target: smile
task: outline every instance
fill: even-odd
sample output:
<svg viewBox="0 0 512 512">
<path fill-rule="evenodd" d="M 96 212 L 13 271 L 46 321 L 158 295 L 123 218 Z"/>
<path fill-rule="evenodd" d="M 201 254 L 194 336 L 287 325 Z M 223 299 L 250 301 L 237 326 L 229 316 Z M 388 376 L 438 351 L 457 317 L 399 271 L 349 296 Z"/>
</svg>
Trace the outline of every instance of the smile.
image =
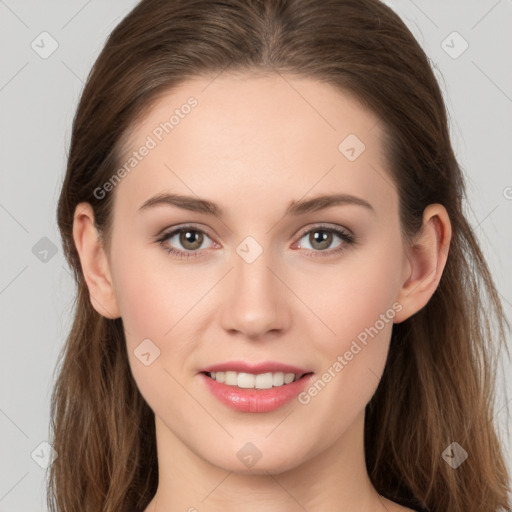
<svg viewBox="0 0 512 512">
<path fill-rule="evenodd" d="M 288 404 L 302 392 L 310 384 L 314 373 L 299 374 L 278 372 L 268 372 L 261 374 L 254 374 L 230 371 L 220 372 L 202 372 L 198 374 L 211 394 L 224 405 L 238 412 L 264 413 L 274 411 Z"/>
<path fill-rule="evenodd" d="M 250 373 L 230 371 L 220 371 L 216 372 L 206 372 L 206 375 L 220 383 L 240 388 L 249 389 L 269 389 L 273 387 L 278 387 L 287 385 L 300 379 L 304 374 L 299 374 L 279 372 L 268 372 L 255 375 Z"/>
</svg>

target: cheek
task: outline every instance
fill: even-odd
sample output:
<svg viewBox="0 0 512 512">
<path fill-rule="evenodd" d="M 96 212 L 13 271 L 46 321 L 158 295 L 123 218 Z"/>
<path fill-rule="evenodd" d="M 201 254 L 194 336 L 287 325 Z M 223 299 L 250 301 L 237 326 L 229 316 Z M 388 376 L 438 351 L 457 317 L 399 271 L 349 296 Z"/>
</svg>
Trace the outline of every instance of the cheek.
<svg viewBox="0 0 512 512">
<path fill-rule="evenodd" d="M 191 283 L 177 266 L 166 266 L 165 257 L 155 258 L 153 252 L 146 250 L 127 252 L 117 258 L 118 263 L 112 275 L 115 283 L 116 294 L 124 326 L 129 362 L 133 377 L 141 394 L 153 411 L 161 411 L 163 407 L 177 415 L 183 403 L 190 399 L 178 382 L 182 381 L 182 363 L 187 351 L 193 350 L 193 344 L 186 341 L 192 338 L 184 332 L 188 324 L 187 319 L 192 318 L 194 311 L 192 307 L 207 290 L 193 288 L 198 283 Z"/>
<path fill-rule="evenodd" d="M 119 238 L 116 250 L 116 265 L 112 272 L 116 297 L 123 321 L 128 354 L 134 377 L 142 394 L 151 398 L 151 402 L 157 401 L 161 389 L 176 388 L 174 392 L 179 392 L 179 387 L 166 371 L 177 378 L 188 369 L 182 364 L 196 347 L 194 331 L 197 327 L 197 314 L 200 309 L 200 302 L 208 292 L 218 278 L 207 271 L 193 273 L 185 271 L 185 267 L 167 260 L 165 251 L 157 247 L 126 250 L 137 245 L 128 240 L 124 241 Z"/>
<path fill-rule="evenodd" d="M 117 251 L 119 255 L 116 260 L 116 265 L 113 271 L 116 297 L 127 334 L 134 343 L 140 338 L 150 338 L 162 342 L 173 335 L 176 326 L 208 290 L 208 283 L 197 279 L 190 279 L 190 273 L 186 273 L 180 265 L 167 261 L 165 251 L 157 246 L 146 248 L 133 249 L 129 252 L 123 250 L 123 247 L 136 247 L 136 243 L 131 244 L 127 241 L 119 240 Z"/>
<path fill-rule="evenodd" d="M 376 325 L 379 331 L 384 330 L 389 335 L 393 319 L 400 308 L 398 304 L 393 305 L 399 290 L 401 273 L 400 260 L 396 246 L 383 244 L 375 244 L 371 250 L 355 251 L 336 267 L 332 267 L 326 272 L 321 281 L 325 284 L 320 288 L 318 279 L 316 288 L 310 287 L 308 293 L 305 288 L 304 292 L 309 294 L 311 304 L 315 304 L 316 311 L 333 332 L 331 345 L 333 349 L 341 350 L 361 333 L 363 339 L 365 331 Z M 383 326 L 382 315 L 385 317 Z"/>
<path fill-rule="evenodd" d="M 370 290 L 357 289 L 357 296 L 340 292 L 343 297 L 339 302 L 341 306 L 326 319 L 335 335 L 321 337 L 315 345 L 315 351 L 321 358 L 321 367 L 317 374 L 317 379 L 299 398 L 300 403 L 306 405 L 311 403 L 317 415 L 329 417 L 331 427 L 330 434 L 335 437 L 352 423 L 356 417 L 366 406 L 374 394 L 382 376 L 386 362 L 393 325 L 393 319 L 399 309 L 399 305 L 391 303 L 389 291 L 383 286 L 379 291 L 374 288 Z"/>
<path fill-rule="evenodd" d="M 165 287 L 161 281 L 157 279 L 157 275 L 149 269 L 140 265 L 136 265 L 136 259 L 123 262 L 122 268 L 118 269 L 117 278 L 116 295 L 125 328 L 133 342 L 140 337 L 160 339 L 166 331 L 170 329 L 173 323 L 173 308 L 169 308 L 169 302 L 178 302 L 176 295 L 169 289 L 165 294 Z"/>
<path fill-rule="evenodd" d="M 382 375 L 387 356 L 394 318 L 401 309 L 401 305 L 395 300 L 399 289 L 401 271 L 399 253 L 400 244 L 397 238 L 396 244 L 385 244 L 383 235 L 381 242 L 366 250 L 356 251 L 335 270 L 331 269 L 323 281 L 326 285 L 313 294 L 309 291 L 310 303 L 314 303 L 319 316 L 332 332 L 316 337 L 315 348 L 322 361 L 322 370 L 318 376 L 321 381 L 316 387 L 322 390 L 326 403 L 345 403 L 338 411 L 360 410 L 373 395 Z M 311 389 L 313 394 L 318 392 Z"/>
</svg>

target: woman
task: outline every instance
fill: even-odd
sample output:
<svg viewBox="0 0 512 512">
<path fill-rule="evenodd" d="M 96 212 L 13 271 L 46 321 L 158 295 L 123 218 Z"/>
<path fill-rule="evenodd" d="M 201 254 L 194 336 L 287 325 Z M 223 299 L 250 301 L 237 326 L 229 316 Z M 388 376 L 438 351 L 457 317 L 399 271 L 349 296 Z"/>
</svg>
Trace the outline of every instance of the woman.
<svg viewBox="0 0 512 512">
<path fill-rule="evenodd" d="M 52 399 L 53 446 L 59 455 L 50 469 L 49 510 L 161 511 L 192 510 L 296 511 L 375 510 L 484 511 L 511 510 L 507 502 L 508 476 L 493 422 L 493 370 L 506 322 L 491 275 L 463 211 L 464 179 L 452 150 L 443 98 L 424 52 L 395 13 L 377 0 L 143 1 L 114 29 L 90 74 L 75 117 L 67 171 L 58 206 L 58 221 L 67 258 L 74 270 L 78 288 L 76 311 Z"/>
</svg>

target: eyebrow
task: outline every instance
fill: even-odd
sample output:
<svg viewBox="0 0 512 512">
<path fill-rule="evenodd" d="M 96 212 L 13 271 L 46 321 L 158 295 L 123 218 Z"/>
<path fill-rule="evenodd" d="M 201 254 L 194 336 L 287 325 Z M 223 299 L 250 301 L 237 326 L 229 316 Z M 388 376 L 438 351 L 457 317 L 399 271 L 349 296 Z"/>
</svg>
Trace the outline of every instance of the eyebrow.
<svg viewBox="0 0 512 512">
<path fill-rule="evenodd" d="M 224 218 L 225 212 L 218 204 L 208 200 L 195 197 L 176 194 L 165 193 L 161 193 L 145 201 L 139 209 L 139 211 L 144 211 L 151 208 L 161 206 L 173 206 L 194 212 L 203 213 L 214 216 L 220 219 Z M 285 212 L 284 216 L 296 216 L 329 208 L 335 206 L 348 204 L 362 206 L 374 214 L 376 213 L 372 205 L 364 199 L 348 194 L 332 194 L 330 195 L 320 195 L 313 198 L 294 201 L 290 203 Z"/>
</svg>

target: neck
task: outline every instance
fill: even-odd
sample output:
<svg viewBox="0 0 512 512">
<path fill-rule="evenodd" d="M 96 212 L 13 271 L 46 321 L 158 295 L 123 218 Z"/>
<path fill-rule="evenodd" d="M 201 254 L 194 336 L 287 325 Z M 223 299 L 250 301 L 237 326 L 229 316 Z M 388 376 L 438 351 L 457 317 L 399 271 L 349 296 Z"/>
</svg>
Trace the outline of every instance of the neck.
<svg viewBox="0 0 512 512">
<path fill-rule="evenodd" d="M 244 512 L 295 512 L 299 510 L 321 510 L 325 512 L 353 511 L 368 512 L 382 509 L 383 500 L 373 487 L 367 473 L 364 456 L 364 410 L 339 439 L 326 450 L 316 453 L 289 470 L 275 472 L 264 470 L 256 471 L 257 464 L 248 473 L 237 472 L 215 466 L 191 451 L 162 422 L 159 418 L 155 417 L 159 471 L 159 484 L 157 492 L 145 512 L 173 512 L 177 511 L 200 512 L 207 510 L 211 512 L 238 512 L 242 505 Z"/>
</svg>

